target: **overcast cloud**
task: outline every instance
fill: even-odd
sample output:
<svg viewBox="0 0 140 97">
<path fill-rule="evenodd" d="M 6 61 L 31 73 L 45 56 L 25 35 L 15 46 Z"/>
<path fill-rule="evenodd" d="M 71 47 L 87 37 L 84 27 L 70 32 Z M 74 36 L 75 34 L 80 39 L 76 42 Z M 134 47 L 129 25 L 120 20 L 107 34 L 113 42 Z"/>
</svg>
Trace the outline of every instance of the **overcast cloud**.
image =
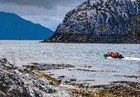
<svg viewBox="0 0 140 97">
<path fill-rule="evenodd" d="M 44 26 L 49 28 L 54 31 L 58 25 L 60 23 L 61 23 L 66 13 L 74 8 L 83 2 L 87 0 L 0 0 L 0 11 L 10 12 L 20 15 L 22 17 L 35 23 L 38 23 Z"/>
</svg>

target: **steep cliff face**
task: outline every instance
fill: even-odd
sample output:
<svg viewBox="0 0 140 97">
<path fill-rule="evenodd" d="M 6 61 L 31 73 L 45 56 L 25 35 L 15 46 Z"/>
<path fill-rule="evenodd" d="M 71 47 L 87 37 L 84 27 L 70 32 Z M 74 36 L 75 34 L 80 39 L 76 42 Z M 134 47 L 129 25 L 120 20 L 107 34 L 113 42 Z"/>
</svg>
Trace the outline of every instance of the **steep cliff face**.
<svg viewBox="0 0 140 97">
<path fill-rule="evenodd" d="M 50 40 L 50 41 L 59 42 L 116 42 L 138 42 L 139 40 L 138 35 L 139 37 L 140 31 L 140 1 L 138 0 L 88 0 L 76 8 L 66 14 L 65 18 L 61 24 L 58 27 L 56 31 L 56 33 Z"/>
</svg>

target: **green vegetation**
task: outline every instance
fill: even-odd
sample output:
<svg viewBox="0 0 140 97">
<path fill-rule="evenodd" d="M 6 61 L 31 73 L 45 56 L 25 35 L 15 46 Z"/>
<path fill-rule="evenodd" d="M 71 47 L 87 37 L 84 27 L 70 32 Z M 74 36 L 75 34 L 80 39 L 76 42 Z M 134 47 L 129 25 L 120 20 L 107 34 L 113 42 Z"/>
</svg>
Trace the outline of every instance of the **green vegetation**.
<svg viewBox="0 0 140 97">
<path fill-rule="evenodd" d="M 129 24 L 129 28 L 131 29 L 131 33 L 129 33 L 133 35 L 135 39 L 140 36 L 140 29 L 135 27 L 135 25 L 136 25 L 140 24 L 140 16 L 134 16 Z"/>
<path fill-rule="evenodd" d="M 108 28 L 106 24 L 102 24 L 100 27 L 101 32 L 103 32 L 103 33 L 107 31 Z"/>
<path fill-rule="evenodd" d="M 140 22 L 140 16 L 135 16 L 134 18 L 139 24 Z"/>
</svg>

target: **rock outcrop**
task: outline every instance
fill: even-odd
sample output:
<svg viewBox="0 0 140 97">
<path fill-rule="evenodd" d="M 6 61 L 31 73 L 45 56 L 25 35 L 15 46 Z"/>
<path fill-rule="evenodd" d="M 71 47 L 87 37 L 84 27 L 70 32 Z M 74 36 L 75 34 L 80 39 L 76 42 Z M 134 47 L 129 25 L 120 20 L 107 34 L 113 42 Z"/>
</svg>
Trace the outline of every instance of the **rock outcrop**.
<svg viewBox="0 0 140 97">
<path fill-rule="evenodd" d="M 88 0 L 82 4 L 66 14 L 65 18 L 61 24 L 58 27 L 54 36 L 50 38 L 51 39 L 47 41 L 54 42 L 95 42 L 118 43 L 140 43 L 140 1 L 138 0 Z"/>
<path fill-rule="evenodd" d="M 4 59 L 0 59 L 0 97 L 51 97 L 55 96 L 60 97 L 59 94 L 59 93 L 62 94 L 62 90 L 56 89 L 55 88 L 55 87 L 49 85 L 49 82 L 45 80 L 41 80 L 41 78 L 39 78 L 33 75 L 31 71 L 30 71 L 25 68 L 21 67 L 17 67 L 9 62 L 8 61 L 7 59 L 3 58 Z"/>
</svg>

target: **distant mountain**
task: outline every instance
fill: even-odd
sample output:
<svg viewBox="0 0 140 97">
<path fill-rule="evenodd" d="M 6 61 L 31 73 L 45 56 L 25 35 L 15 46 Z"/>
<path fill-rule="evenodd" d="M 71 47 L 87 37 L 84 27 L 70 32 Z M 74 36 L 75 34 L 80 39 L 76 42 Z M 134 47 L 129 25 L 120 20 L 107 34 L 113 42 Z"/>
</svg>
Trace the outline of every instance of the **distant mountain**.
<svg viewBox="0 0 140 97">
<path fill-rule="evenodd" d="M 140 43 L 140 0 L 88 0 L 82 4 L 66 14 L 65 18 L 62 23 L 58 26 L 56 32 L 53 37 L 51 37 L 49 41 L 54 42 L 82 42 L 101 43 Z"/>
<path fill-rule="evenodd" d="M 49 30 L 49 29 L 42 26 L 38 24 L 35 24 L 22 18 L 17 15 L 12 13 L 0 12 L 0 40 L 41 40 L 46 38 L 46 37 L 48 38 L 53 35 L 53 31 Z"/>
</svg>

